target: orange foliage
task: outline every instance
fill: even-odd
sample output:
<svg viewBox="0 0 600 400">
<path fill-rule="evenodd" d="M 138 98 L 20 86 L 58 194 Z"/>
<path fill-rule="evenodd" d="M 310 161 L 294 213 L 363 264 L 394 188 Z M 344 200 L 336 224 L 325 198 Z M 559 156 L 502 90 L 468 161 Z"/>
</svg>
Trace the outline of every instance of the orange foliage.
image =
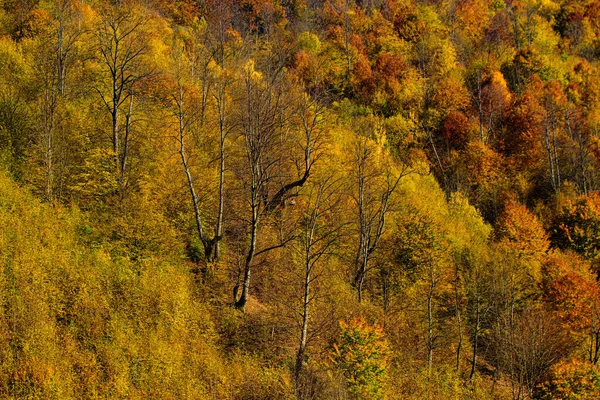
<svg viewBox="0 0 600 400">
<path fill-rule="evenodd" d="M 523 205 L 516 201 L 512 200 L 507 203 L 497 225 L 497 234 L 499 239 L 507 242 L 518 251 L 520 255 L 529 258 L 540 261 L 545 256 L 550 244 L 546 233 L 540 221 Z"/>
<path fill-rule="evenodd" d="M 484 1 L 478 0 L 466 0 L 458 2 L 457 17 L 462 30 L 470 40 L 474 40 L 479 39 L 483 34 L 486 27 L 489 23 L 489 15 L 487 12 L 488 5 Z"/>
<path fill-rule="evenodd" d="M 359 54 L 358 58 L 354 63 L 353 70 L 353 74 L 356 80 L 360 82 L 368 80 L 372 75 L 371 66 L 370 66 L 368 58 L 363 55 L 364 54 Z"/>
<path fill-rule="evenodd" d="M 292 66 L 299 77 L 307 83 L 311 81 L 314 77 L 317 70 L 317 66 L 314 57 L 310 54 L 303 50 L 301 50 L 295 53 L 293 62 Z"/>
<path fill-rule="evenodd" d="M 464 153 L 464 161 L 469 173 L 469 181 L 472 185 L 483 186 L 493 185 L 497 184 L 500 178 L 502 167 L 502 159 L 501 155 L 497 153 L 480 141 L 476 141 L 468 144 Z"/>
<path fill-rule="evenodd" d="M 600 288 L 595 280 L 586 279 L 583 275 L 574 271 L 570 271 L 550 282 L 547 286 L 545 292 L 545 299 L 553 308 L 564 323 L 573 331 L 586 334 L 592 331 L 597 331 L 600 327 Z"/>
<path fill-rule="evenodd" d="M 453 111 L 461 111 L 466 109 L 470 103 L 470 97 L 462 82 L 449 77 L 438 80 L 433 98 L 433 103 L 435 104 L 435 108 L 445 113 Z M 497 104 L 502 104 L 496 99 L 492 100 Z"/>
<path fill-rule="evenodd" d="M 553 366 L 551 372 L 551 377 L 537 388 L 536 393 L 536 398 L 543 400 L 569 400 L 573 399 L 582 400 L 596 400 L 600 391 L 600 372 L 597 366 L 589 362 L 583 361 L 576 359 L 560 362 Z"/>
</svg>

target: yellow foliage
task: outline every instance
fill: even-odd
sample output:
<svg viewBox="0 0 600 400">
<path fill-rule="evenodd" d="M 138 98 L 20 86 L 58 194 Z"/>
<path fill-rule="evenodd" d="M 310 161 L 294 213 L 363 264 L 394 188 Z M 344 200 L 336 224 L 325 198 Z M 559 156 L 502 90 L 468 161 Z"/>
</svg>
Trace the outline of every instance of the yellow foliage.
<svg viewBox="0 0 600 400">
<path fill-rule="evenodd" d="M 3 293 L 0 317 L 0 339 L 4 360 L 13 360 L 0 366 L 0 387 L 19 397 L 79 398 L 124 396 L 130 398 L 208 398 L 206 384 L 214 380 L 211 398 L 222 398 L 217 371 L 222 362 L 212 347 L 213 327 L 205 307 L 195 296 L 192 281 L 186 269 L 147 258 L 135 264 L 123 259 L 115 259 L 100 248 L 84 244 L 93 228 L 85 225 L 76 212 L 50 208 L 42 205 L 13 184 L 2 174 L 0 178 L 0 217 L 4 223 L 0 227 L 0 289 Z"/>
<path fill-rule="evenodd" d="M 262 79 L 262 74 L 259 72 L 255 70 L 255 64 L 254 60 L 250 59 L 246 63 L 243 67 L 243 69 L 246 75 L 247 79 L 258 82 Z"/>
</svg>

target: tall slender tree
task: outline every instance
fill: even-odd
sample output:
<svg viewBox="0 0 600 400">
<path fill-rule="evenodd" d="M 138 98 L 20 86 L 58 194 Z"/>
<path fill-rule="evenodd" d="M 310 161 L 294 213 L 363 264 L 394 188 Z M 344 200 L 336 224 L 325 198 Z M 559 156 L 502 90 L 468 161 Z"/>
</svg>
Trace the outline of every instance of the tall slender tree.
<svg viewBox="0 0 600 400">
<path fill-rule="evenodd" d="M 142 59 L 147 50 L 147 43 L 141 33 L 142 28 L 146 22 L 146 18 L 130 8 L 115 6 L 104 10 L 97 32 L 98 47 L 103 75 L 94 87 L 100 97 L 111 120 L 111 139 L 114 163 L 114 172 L 122 193 L 126 187 L 127 164 L 131 131 L 131 113 L 137 84 L 151 74 L 143 68 Z M 121 120 L 124 113 L 126 114 L 125 129 Z"/>
</svg>

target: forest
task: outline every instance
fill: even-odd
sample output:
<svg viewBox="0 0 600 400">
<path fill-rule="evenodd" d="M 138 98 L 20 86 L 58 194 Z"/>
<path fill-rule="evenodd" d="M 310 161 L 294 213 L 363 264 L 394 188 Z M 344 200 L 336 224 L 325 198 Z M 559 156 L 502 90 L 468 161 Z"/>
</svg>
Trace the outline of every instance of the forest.
<svg viewBox="0 0 600 400">
<path fill-rule="evenodd" d="M 0 0 L 0 397 L 10 399 L 343 399 L 537 399 L 592 400 L 600 397 L 600 0 Z"/>
</svg>

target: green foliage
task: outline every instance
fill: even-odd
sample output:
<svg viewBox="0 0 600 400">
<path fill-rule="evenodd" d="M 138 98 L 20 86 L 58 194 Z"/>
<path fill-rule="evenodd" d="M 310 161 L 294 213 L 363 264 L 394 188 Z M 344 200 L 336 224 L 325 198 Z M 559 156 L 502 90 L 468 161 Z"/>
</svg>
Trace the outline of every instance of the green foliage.
<svg viewBox="0 0 600 400">
<path fill-rule="evenodd" d="M 317 55 L 321 49 L 321 43 L 318 36 L 316 34 L 309 32 L 302 32 L 298 37 L 298 47 L 303 50 L 313 55 Z"/>
<path fill-rule="evenodd" d="M 432 254 L 440 249 L 443 238 L 440 234 L 439 228 L 435 223 L 425 216 L 417 212 L 413 211 L 402 218 L 395 230 L 396 240 L 396 262 L 403 267 L 407 276 L 413 280 L 422 275 L 424 266 L 429 262 Z"/>
<path fill-rule="evenodd" d="M 386 379 L 389 348 L 381 327 L 368 325 L 363 319 L 354 319 L 347 323 L 340 321 L 340 333 L 332 345 L 331 359 L 334 366 L 344 374 L 349 391 L 357 399 L 377 399 L 385 397 L 383 389 Z"/>
</svg>

